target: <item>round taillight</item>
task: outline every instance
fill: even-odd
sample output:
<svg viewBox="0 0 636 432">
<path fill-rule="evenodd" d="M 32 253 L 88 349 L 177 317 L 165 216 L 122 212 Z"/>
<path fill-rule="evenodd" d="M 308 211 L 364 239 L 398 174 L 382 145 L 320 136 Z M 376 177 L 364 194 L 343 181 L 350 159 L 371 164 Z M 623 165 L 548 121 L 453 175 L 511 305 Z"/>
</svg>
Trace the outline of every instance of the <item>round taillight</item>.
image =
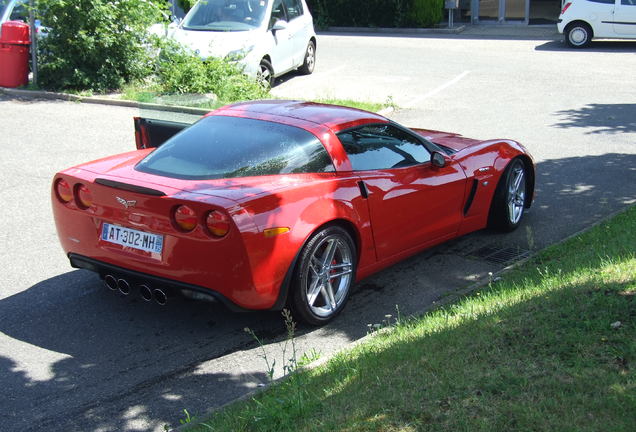
<svg viewBox="0 0 636 432">
<path fill-rule="evenodd" d="M 230 228 L 230 222 L 228 216 L 221 212 L 216 210 L 209 213 L 206 219 L 206 225 L 210 233 L 215 237 L 224 237 L 229 232 Z"/>
<path fill-rule="evenodd" d="M 93 201 L 92 194 L 86 185 L 81 184 L 76 187 L 77 202 L 79 207 L 83 209 L 88 209 L 93 205 Z"/>
<path fill-rule="evenodd" d="M 196 213 L 189 206 L 181 205 L 175 210 L 174 217 L 175 222 L 180 229 L 187 232 L 191 231 L 195 228 L 197 224 L 197 220 Z"/>
<path fill-rule="evenodd" d="M 65 203 L 67 203 L 71 201 L 73 197 L 72 191 L 70 186 L 67 181 L 63 179 L 59 179 L 56 181 L 55 188 L 56 194 L 59 200 Z"/>
</svg>

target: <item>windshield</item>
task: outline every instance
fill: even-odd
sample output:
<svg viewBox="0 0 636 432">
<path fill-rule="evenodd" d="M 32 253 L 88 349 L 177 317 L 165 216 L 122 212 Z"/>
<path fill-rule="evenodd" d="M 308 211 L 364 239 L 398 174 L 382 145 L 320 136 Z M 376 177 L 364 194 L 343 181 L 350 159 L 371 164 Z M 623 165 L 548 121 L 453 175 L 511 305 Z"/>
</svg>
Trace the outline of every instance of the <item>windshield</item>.
<svg viewBox="0 0 636 432">
<path fill-rule="evenodd" d="M 142 172 L 173 178 L 198 180 L 285 174 L 333 172 L 334 168 L 329 155 L 317 137 L 305 130 L 295 127 L 272 122 L 245 118 L 221 116 L 210 116 L 203 119 L 173 137 L 137 164 L 135 169 Z"/>
<path fill-rule="evenodd" d="M 252 30 L 260 26 L 264 19 L 267 6 L 269 0 L 200 0 L 187 15 L 184 20 L 182 27 L 187 30 L 220 31 L 243 31 Z"/>
</svg>

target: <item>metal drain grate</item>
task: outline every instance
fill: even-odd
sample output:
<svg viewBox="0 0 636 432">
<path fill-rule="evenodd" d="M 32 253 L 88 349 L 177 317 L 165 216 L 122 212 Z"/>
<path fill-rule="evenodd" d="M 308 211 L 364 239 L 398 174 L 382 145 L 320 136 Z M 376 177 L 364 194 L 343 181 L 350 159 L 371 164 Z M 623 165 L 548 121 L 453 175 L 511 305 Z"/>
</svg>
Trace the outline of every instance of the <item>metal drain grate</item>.
<svg viewBox="0 0 636 432">
<path fill-rule="evenodd" d="M 489 262 L 497 264 L 508 265 L 525 258 L 530 255 L 531 251 L 515 247 L 502 247 L 486 246 L 467 254 L 467 257 L 478 259 L 482 259 Z"/>
</svg>

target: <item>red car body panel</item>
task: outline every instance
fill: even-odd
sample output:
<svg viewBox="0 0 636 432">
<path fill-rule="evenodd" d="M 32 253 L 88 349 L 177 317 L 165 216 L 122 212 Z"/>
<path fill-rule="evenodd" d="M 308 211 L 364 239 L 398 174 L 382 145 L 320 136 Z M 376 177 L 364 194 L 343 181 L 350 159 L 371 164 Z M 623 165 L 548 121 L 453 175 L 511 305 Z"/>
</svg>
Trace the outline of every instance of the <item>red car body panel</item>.
<svg viewBox="0 0 636 432">
<path fill-rule="evenodd" d="M 486 226 L 491 201 L 501 174 L 512 158 L 521 157 L 532 163 L 527 151 L 516 142 L 507 140 L 482 142 L 443 132 L 419 129 L 413 131 L 433 142 L 457 151 L 446 156 L 446 165 L 440 168 L 428 163 L 402 168 L 354 172 L 336 133 L 350 128 L 372 123 L 391 123 L 377 114 L 348 108 L 288 101 L 263 101 L 239 104 L 221 108 L 208 114 L 258 119 L 300 127 L 317 136 L 333 160 L 335 173 L 298 174 L 207 180 L 187 180 L 165 177 L 134 170 L 135 165 L 154 149 L 143 149 L 86 163 L 55 174 L 52 195 L 53 210 L 60 241 L 68 256 L 78 256 L 207 290 L 241 308 L 252 309 L 278 308 L 284 305 L 289 278 L 302 247 L 316 230 L 328 223 L 338 223 L 348 229 L 357 246 L 358 258 L 356 280 L 361 279 L 420 250 Z M 104 222 L 165 236 L 161 255 L 114 244 L 99 239 Z M 93 204 L 85 210 L 74 199 L 67 203 L 61 201 L 55 187 L 57 180 L 62 178 L 75 190 L 81 183 L 91 190 Z M 231 226 L 227 237 L 215 238 L 205 228 L 205 214 L 215 209 L 230 217 Z M 185 203 L 194 210 L 199 222 L 192 232 L 184 232 L 174 223 L 174 209 Z M 103 182 L 119 182 L 131 186 L 131 191 L 110 187 Z M 134 187 L 153 189 L 164 196 L 154 196 L 135 191 Z M 135 202 L 134 208 L 123 207 L 116 198 Z M 289 229 L 277 235 L 269 235 L 267 230 L 275 228 Z M 361 193 L 362 181 L 369 195 Z"/>
</svg>

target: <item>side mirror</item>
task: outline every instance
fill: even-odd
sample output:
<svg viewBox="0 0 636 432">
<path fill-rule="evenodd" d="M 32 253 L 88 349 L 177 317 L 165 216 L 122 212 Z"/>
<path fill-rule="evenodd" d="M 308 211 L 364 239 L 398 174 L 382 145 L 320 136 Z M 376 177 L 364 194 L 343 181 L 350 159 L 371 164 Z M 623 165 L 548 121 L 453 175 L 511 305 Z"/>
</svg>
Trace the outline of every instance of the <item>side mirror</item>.
<svg viewBox="0 0 636 432">
<path fill-rule="evenodd" d="M 284 30 L 288 28 L 288 24 L 286 21 L 282 20 L 277 20 L 272 27 L 272 29 L 273 31 Z"/>
<path fill-rule="evenodd" d="M 446 159 L 440 152 L 434 151 L 431 155 L 431 161 L 432 165 L 439 168 L 443 168 L 446 164 Z"/>
</svg>

